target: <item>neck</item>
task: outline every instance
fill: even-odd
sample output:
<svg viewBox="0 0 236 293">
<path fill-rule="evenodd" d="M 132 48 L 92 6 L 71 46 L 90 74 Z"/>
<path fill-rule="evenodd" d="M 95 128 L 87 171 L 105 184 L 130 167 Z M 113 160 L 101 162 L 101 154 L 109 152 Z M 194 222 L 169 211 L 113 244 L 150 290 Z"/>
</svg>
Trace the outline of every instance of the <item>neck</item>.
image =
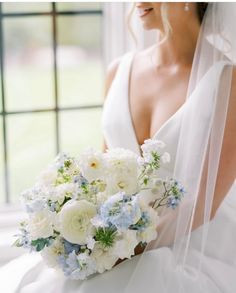
<svg viewBox="0 0 236 293">
<path fill-rule="evenodd" d="M 191 27 L 184 26 L 180 27 L 175 27 L 170 35 L 166 41 L 159 45 L 160 39 L 160 33 L 158 36 L 158 42 L 154 57 L 155 63 L 157 67 L 177 65 L 188 65 L 192 64 L 194 54 L 197 42 L 200 26 L 198 22 L 194 23 L 191 23 Z"/>
</svg>

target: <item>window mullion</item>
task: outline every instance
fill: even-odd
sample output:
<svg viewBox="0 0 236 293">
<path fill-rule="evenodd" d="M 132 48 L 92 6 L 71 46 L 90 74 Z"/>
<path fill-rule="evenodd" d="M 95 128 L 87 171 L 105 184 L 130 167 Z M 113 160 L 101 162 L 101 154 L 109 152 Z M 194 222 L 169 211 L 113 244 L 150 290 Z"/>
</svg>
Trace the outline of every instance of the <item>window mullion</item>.
<svg viewBox="0 0 236 293">
<path fill-rule="evenodd" d="M 8 161 L 8 157 L 7 148 L 8 150 L 7 141 L 7 127 L 6 118 L 5 99 L 4 75 L 4 53 L 3 32 L 3 26 L 2 9 L 2 5 L 0 2 L 0 65 L 1 79 L 2 101 L 2 114 L 3 124 L 2 122 L 3 128 L 3 149 L 4 155 L 3 153 L 4 159 L 4 171 L 5 191 L 5 202 L 8 203 L 10 202 L 9 187 L 9 174 Z"/>
<path fill-rule="evenodd" d="M 54 92 L 55 112 L 55 119 L 56 139 L 56 153 L 59 153 L 60 149 L 60 142 L 59 123 L 59 116 L 58 97 L 58 75 L 57 56 L 57 35 L 56 8 L 56 4 L 54 1 L 52 4 L 52 27 L 53 47 L 53 60 L 54 80 Z"/>
</svg>

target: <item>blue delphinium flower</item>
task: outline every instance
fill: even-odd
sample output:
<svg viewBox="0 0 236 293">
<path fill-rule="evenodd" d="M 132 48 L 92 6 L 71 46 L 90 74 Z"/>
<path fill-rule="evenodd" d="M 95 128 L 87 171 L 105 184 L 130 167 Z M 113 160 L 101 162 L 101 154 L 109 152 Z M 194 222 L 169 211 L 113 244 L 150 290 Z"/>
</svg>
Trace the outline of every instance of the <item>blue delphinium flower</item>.
<svg viewBox="0 0 236 293">
<path fill-rule="evenodd" d="M 122 230 L 124 229 L 128 229 L 129 226 L 136 223 L 139 219 L 141 215 L 141 211 L 136 197 L 128 196 L 123 192 L 119 192 L 108 199 L 101 207 L 100 211 L 102 220 L 108 225 L 113 225 L 118 229 Z"/>
</svg>

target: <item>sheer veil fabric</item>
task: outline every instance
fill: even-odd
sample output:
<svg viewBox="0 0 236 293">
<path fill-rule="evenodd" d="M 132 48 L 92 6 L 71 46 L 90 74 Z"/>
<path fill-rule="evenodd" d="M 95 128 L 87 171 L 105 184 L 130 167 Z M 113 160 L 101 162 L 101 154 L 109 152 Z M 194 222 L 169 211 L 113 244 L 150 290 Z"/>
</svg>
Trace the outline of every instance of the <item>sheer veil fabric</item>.
<svg viewBox="0 0 236 293">
<path fill-rule="evenodd" d="M 186 103 L 192 103 L 188 110 L 184 112 L 182 116 L 179 136 L 176 142 L 177 148 L 173 177 L 177 179 L 185 187 L 186 193 L 184 200 L 175 211 L 166 211 L 162 216 L 158 239 L 149 245 L 137 265 L 128 284 L 125 292 L 132 292 L 138 278 L 142 278 L 141 274 L 146 261 L 145 255 L 156 249 L 161 251 L 166 246 L 167 255 L 171 253 L 172 270 L 165 271 L 165 267 L 170 258 L 168 257 L 157 258 L 156 265 L 152 265 L 152 270 L 156 270 L 157 278 L 152 277 L 151 283 L 159 282 L 161 273 L 164 279 L 161 284 L 160 292 L 174 292 L 188 293 L 190 288 L 187 281 L 190 276 L 197 292 L 217 292 L 210 289 L 210 282 L 201 277 L 204 273 L 204 266 L 215 251 L 219 258 L 212 261 L 211 266 L 219 266 L 220 270 L 215 269 L 215 279 L 220 278 L 222 283 L 231 281 L 235 284 L 219 286 L 219 292 L 236 292 L 236 280 L 232 278 L 236 273 L 236 251 L 233 247 L 233 236 L 236 232 L 227 222 L 217 226 L 214 222 L 218 215 L 218 208 L 229 195 L 236 199 L 235 179 L 236 175 L 235 154 L 227 153 L 228 146 L 236 146 L 236 137 L 229 138 L 230 131 L 235 130 L 236 126 L 232 126 L 232 117 L 236 115 L 236 102 L 235 70 L 234 66 L 236 59 L 236 28 L 234 24 L 236 17 L 236 3 L 209 3 L 201 28 L 193 61 Z M 217 229 L 218 237 L 212 244 L 212 229 Z M 224 263 L 220 262 L 223 254 Z M 158 283 L 153 286 L 158 289 Z"/>
</svg>

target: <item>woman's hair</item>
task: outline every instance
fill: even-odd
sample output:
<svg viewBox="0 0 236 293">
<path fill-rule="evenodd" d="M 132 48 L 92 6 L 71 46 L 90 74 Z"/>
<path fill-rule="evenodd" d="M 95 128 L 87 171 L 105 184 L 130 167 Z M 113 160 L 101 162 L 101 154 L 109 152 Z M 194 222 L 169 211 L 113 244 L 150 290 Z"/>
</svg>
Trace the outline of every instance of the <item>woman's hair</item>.
<svg viewBox="0 0 236 293">
<path fill-rule="evenodd" d="M 168 17 L 168 7 L 167 3 L 163 2 L 161 6 L 161 15 L 163 26 L 164 31 L 164 35 L 162 39 L 159 44 L 160 44 L 166 41 L 170 35 L 172 31 L 172 28 L 169 22 Z M 200 23 L 202 23 L 208 4 L 208 2 L 196 2 L 197 13 Z M 132 29 L 131 24 L 131 19 L 135 8 L 135 4 L 134 3 L 130 11 L 127 16 L 127 25 L 130 32 L 135 42 L 137 46 L 137 39 Z"/>
<path fill-rule="evenodd" d="M 196 3 L 197 7 L 197 11 L 200 23 L 202 23 L 203 18 L 205 14 L 208 4 L 208 2 L 198 2 Z"/>
</svg>

